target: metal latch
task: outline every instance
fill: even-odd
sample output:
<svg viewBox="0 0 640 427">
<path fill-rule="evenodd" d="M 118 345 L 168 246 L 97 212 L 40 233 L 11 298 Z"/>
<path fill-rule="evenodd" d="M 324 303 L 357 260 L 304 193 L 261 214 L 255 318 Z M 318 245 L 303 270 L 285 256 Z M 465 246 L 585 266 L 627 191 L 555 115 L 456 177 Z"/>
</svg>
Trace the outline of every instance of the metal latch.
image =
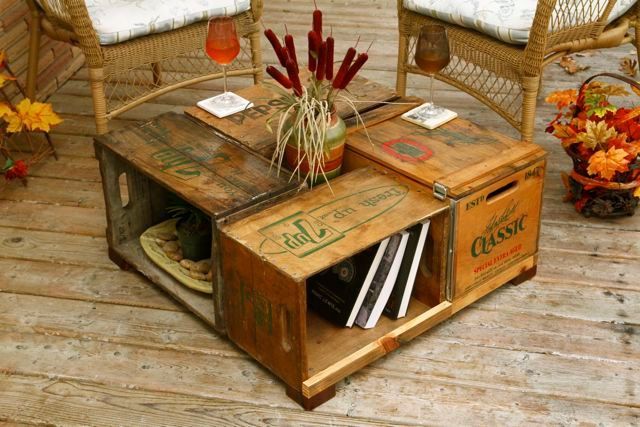
<svg viewBox="0 0 640 427">
<path fill-rule="evenodd" d="M 438 199 L 443 201 L 447 198 L 448 192 L 448 191 L 447 187 L 440 183 L 436 182 L 435 181 L 433 188 L 433 193 L 434 197 Z"/>
</svg>

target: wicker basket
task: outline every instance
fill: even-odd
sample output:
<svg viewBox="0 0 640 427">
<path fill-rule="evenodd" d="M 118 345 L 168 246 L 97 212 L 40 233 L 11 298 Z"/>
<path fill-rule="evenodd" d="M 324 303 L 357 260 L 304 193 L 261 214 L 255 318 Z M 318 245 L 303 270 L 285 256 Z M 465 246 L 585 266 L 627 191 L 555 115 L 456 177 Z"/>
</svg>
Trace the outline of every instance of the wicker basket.
<svg viewBox="0 0 640 427">
<path fill-rule="evenodd" d="M 615 182 L 601 180 L 590 177 L 587 171 L 588 161 L 581 157 L 575 150 L 576 146 L 572 145 L 564 148 L 573 161 L 573 170 L 568 174 L 563 174 L 563 180 L 568 192 L 566 200 L 574 203 L 577 211 L 588 217 L 594 216 L 602 218 L 606 218 L 633 215 L 639 202 L 638 198 L 634 196 L 635 189 L 640 186 L 640 178 L 634 179 L 632 172 L 618 173 Z M 595 77 L 608 76 L 622 81 L 640 90 L 640 84 L 627 77 L 611 73 L 601 73 L 590 77 L 584 81 L 579 90 L 578 98 L 582 97 L 587 86 Z"/>
</svg>

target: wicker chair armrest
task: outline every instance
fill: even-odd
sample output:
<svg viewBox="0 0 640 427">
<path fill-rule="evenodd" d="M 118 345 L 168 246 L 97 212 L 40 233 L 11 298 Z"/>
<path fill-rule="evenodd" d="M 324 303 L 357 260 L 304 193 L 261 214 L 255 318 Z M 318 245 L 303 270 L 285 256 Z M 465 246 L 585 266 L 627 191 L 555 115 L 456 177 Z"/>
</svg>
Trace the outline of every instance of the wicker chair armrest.
<svg viewBox="0 0 640 427">
<path fill-rule="evenodd" d="M 523 62 L 521 66 L 523 74 L 529 76 L 536 76 L 540 74 L 543 60 L 547 49 L 548 31 L 551 19 L 557 0 L 539 0 L 537 6 L 532 27 L 530 31 L 528 41 L 525 50 Z"/>
<path fill-rule="evenodd" d="M 257 22 L 261 19 L 263 12 L 264 1 L 262 0 L 251 0 L 251 10 L 253 14 L 255 22 L 256 21 Z"/>
<path fill-rule="evenodd" d="M 91 67 L 102 67 L 104 62 L 98 36 L 93 26 L 84 0 L 54 0 L 63 4 L 70 18 L 70 23 L 86 58 L 87 64 Z"/>
<path fill-rule="evenodd" d="M 591 39 L 597 39 L 606 27 L 608 18 L 617 0 L 608 0 L 598 16 L 591 19 L 581 19 L 589 14 L 579 14 L 573 2 L 568 2 L 564 0 L 539 0 L 526 48 L 522 69 L 524 75 L 531 76 L 539 75 L 545 56 L 550 53 L 565 50 L 570 46 L 580 51 L 579 42 Z M 585 4 L 583 7 L 592 7 Z M 583 43 L 584 47 L 589 45 Z"/>
</svg>

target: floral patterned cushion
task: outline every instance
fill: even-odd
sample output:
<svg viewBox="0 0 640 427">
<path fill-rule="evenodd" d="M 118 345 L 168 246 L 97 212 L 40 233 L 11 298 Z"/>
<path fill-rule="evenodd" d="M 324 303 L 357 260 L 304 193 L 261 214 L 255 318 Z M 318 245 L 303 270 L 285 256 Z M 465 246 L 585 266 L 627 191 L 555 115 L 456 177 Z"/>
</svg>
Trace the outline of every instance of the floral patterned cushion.
<svg viewBox="0 0 640 427">
<path fill-rule="evenodd" d="M 90 0 L 86 0 L 86 5 L 94 28 L 99 36 L 100 44 L 105 45 L 118 43 L 145 35 L 173 30 L 190 24 L 217 16 L 233 16 L 246 11 L 250 9 L 250 0 Z"/>
<path fill-rule="evenodd" d="M 529 33 L 533 23 L 538 0 L 403 0 L 403 4 L 406 9 L 447 22 L 474 29 L 495 38 L 511 44 L 527 44 Z M 621 16 L 635 4 L 637 0 L 618 0 L 609 17 L 609 22 Z M 599 3 L 603 8 L 607 0 L 593 0 L 594 5 Z M 592 10 L 599 10 L 595 6 Z"/>
</svg>

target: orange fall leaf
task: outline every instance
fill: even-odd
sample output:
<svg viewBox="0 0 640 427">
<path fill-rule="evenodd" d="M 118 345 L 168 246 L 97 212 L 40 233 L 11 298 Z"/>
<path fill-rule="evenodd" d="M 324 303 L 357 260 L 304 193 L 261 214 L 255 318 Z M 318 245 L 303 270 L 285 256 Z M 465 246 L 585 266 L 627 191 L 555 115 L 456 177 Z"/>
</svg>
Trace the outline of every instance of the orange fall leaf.
<svg viewBox="0 0 640 427">
<path fill-rule="evenodd" d="M 565 107 L 576 102 L 577 98 L 577 91 L 574 89 L 570 89 L 566 90 L 556 91 L 549 94 L 545 99 L 545 103 L 556 104 L 556 107 L 560 110 Z"/>
<path fill-rule="evenodd" d="M 49 132 L 51 127 L 62 122 L 62 119 L 57 114 L 53 112 L 51 104 L 46 103 L 34 102 L 33 103 L 28 99 L 23 99 L 16 107 L 17 112 L 22 122 L 30 131 L 39 130 Z"/>
<path fill-rule="evenodd" d="M 610 180 L 616 172 L 623 172 L 627 171 L 629 162 L 626 158 L 629 154 L 625 150 L 612 147 L 606 152 L 602 149 L 593 154 L 589 160 L 589 165 L 587 171 L 590 175 L 597 175 L 606 180 Z"/>
</svg>

